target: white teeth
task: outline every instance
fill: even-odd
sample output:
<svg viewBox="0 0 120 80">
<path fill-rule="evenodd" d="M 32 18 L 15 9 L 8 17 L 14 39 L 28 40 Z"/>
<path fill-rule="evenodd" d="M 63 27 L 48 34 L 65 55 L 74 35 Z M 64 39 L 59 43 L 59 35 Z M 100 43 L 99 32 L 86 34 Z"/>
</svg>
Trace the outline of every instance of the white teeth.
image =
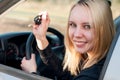
<svg viewBox="0 0 120 80">
<path fill-rule="evenodd" d="M 85 43 L 85 41 L 75 41 L 73 42 L 80 43 Z"/>
<path fill-rule="evenodd" d="M 77 44 L 84 44 L 84 42 L 74 42 Z"/>
<path fill-rule="evenodd" d="M 81 44 L 85 44 L 87 42 L 83 41 L 75 41 L 75 44 L 80 45 Z"/>
</svg>

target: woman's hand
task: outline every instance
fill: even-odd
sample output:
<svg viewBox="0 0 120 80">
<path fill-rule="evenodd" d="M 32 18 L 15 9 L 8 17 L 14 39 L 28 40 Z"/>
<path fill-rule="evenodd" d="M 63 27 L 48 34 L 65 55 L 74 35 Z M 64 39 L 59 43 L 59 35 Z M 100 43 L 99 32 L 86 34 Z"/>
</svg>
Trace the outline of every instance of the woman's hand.
<svg viewBox="0 0 120 80">
<path fill-rule="evenodd" d="M 35 54 L 31 54 L 31 59 L 30 60 L 26 60 L 26 57 L 23 58 L 21 62 L 21 67 L 24 71 L 29 73 L 33 72 L 37 72 L 37 65 L 35 59 Z"/>
<path fill-rule="evenodd" d="M 46 40 L 46 35 L 49 23 L 50 23 L 50 19 L 47 12 L 42 12 L 38 14 L 43 17 L 40 18 L 42 18 L 41 23 L 42 24 L 38 25 L 34 24 L 33 29 L 33 33 L 35 37 L 37 42 L 38 48 L 42 50 L 48 46 L 48 43 L 49 45 L 47 38 Z"/>
</svg>

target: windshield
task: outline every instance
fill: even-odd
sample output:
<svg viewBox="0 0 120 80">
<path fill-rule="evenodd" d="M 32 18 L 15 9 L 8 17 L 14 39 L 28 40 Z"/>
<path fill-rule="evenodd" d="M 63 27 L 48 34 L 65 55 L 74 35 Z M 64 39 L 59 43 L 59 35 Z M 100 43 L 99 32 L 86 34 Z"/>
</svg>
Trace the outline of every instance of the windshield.
<svg viewBox="0 0 120 80">
<path fill-rule="evenodd" d="M 49 26 L 52 27 L 53 27 L 58 30 L 62 32 L 63 34 L 64 32 L 64 30 L 67 24 L 67 21 L 69 13 L 70 8 L 74 2 L 78 1 L 76 0 L 64 0 L 66 1 L 62 0 L 27 0 L 23 2 L 16 6 L 0 17 L 0 34 L 5 33 L 11 32 L 32 31 L 32 27 L 31 29 L 30 25 L 33 24 L 33 20 L 36 15 L 41 11 L 48 11 L 49 14 L 51 19 L 51 22 Z M 120 15 L 120 4 L 119 6 L 120 1 L 118 0 L 113 0 L 112 3 L 112 8 L 111 6 L 113 13 L 113 15 L 114 19 Z M 1 4 L 1 3 L 0 4 L 1 5 L 3 6 L 1 7 L 6 7 L 6 6 Z M 4 1 L 5 0 L 0 0 L 0 3 L 1 2 Z M 9 4 L 10 4 L 10 2 L 6 3 Z M 11 1 L 11 0 L 7 0 L 10 1 Z M 13 0 L 14 1 L 16 0 Z"/>
</svg>

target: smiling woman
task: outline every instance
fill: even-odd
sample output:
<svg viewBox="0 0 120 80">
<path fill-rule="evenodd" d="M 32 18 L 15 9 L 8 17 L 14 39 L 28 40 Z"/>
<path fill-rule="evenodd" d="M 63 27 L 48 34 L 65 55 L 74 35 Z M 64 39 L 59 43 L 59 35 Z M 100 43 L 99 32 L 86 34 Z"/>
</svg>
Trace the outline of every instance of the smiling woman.
<svg viewBox="0 0 120 80">
<path fill-rule="evenodd" d="M 95 78 L 98 78 L 102 65 L 103 65 L 104 61 L 106 59 L 107 52 L 111 43 L 112 39 L 114 35 L 113 22 L 111 11 L 112 10 L 114 19 L 116 19 L 115 21 L 115 24 L 117 22 L 119 24 L 120 23 L 120 20 L 118 16 L 120 15 L 120 3 L 116 3 L 118 0 L 112 0 L 112 5 L 110 6 L 110 3 L 109 2 L 107 2 L 108 0 L 0 0 L 0 79 L 1 79 L 1 74 L 4 77 L 4 73 L 6 76 L 9 76 L 5 74 L 10 74 L 10 76 L 18 77 L 26 80 L 26 79 L 29 80 L 32 79 L 32 80 L 40 80 L 40 79 L 44 80 L 45 79 L 46 80 L 46 78 L 41 77 L 41 76 L 44 76 L 47 77 L 47 80 L 48 80 L 48 78 L 60 80 L 80 79 L 81 78 L 83 80 L 82 78 L 86 78 L 86 76 L 92 78 L 92 80 L 94 80 Z M 110 49 L 111 53 L 115 53 L 111 51 L 111 50 L 115 49 L 116 53 L 110 56 L 112 56 L 111 58 L 108 56 L 112 60 L 112 62 L 110 61 L 110 66 L 108 65 L 108 67 L 109 69 L 107 70 L 107 75 L 109 75 L 112 76 L 110 77 L 112 79 L 111 77 L 115 76 L 115 78 L 114 79 L 117 80 L 116 78 L 119 77 L 120 74 L 117 72 L 119 70 L 120 65 L 118 65 L 118 63 L 115 63 L 118 62 L 119 58 L 119 42 L 118 43 L 115 42 L 114 45 L 117 44 L 117 47 L 112 46 L 114 48 Z M 36 65 L 31 65 L 32 63 L 30 63 L 30 66 L 27 67 L 26 69 L 24 65 L 24 60 L 26 60 L 26 58 L 22 58 L 26 56 L 26 53 L 28 53 L 28 51 L 31 51 L 30 53 L 30 60 L 34 58 L 34 62 L 36 62 Z M 29 68 L 32 68 L 32 66 L 36 66 L 36 72 L 40 72 L 40 76 L 38 76 L 34 74 L 29 74 L 21 70 L 22 69 L 27 71 Z M 37 16 L 39 12 L 41 12 L 41 15 L 40 16 L 42 17 L 40 18 L 42 20 L 41 25 L 34 25 L 34 17 Z M 31 34 L 33 26 L 33 32 L 36 40 L 32 37 L 32 40 L 29 35 Z M 75 2 L 80 1 L 70 9 L 71 5 L 73 5 Z M 35 73 L 35 69 L 31 69 L 29 72 Z M 32 25 L 32 27 L 28 27 L 29 24 Z M 110 80 L 110 79 L 107 79 L 108 76 L 106 76 L 106 80 Z M 106 73 L 102 74 L 103 76 L 106 75 Z M 44 24 L 47 24 L 48 26 L 46 27 Z M 117 27 L 118 30 L 117 31 L 120 31 L 119 29 L 119 27 Z M 65 39 L 62 34 L 64 34 L 65 35 Z M 23 2 L 23 3 L 19 4 L 19 2 Z M 42 43 L 43 43 L 43 45 L 42 48 L 41 48 Z M 50 21 L 50 24 L 48 25 L 49 21 Z M 68 30 L 66 31 L 66 34 L 65 34 L 65 30 Z M 49 45 L 44 45 L 49 43 Z M 115 68 L 111 67 L 111 66 L 114 66 Z M 65 44 L 62 42 L 65 41 Z M 26 44 L 29 42 L 29 45 Z M 69 1 L 73 1 L 69 3 Z M 104 15 L 102 13 L 106 13 Z M 40 40 L 44 42 L 40 42 Z M 35 53 L 31 55 L 31 53 Z M 23 64 L 21 64 L 21 60 Z M 84 72 L 88 74 L 84 74 Z M 120 78 L 118 78 L 118 80 L 120 80 Z M 108 68 L 105 66 L 106 69 Z M 69 11 L 70 11 L 70 14 L 69 14 Z M 5 12 L 2 14 L 2 12 Z M 118 17 L 117 20 L 116 17 Z M 120 35 L 117 35 L 117 37 Z M 94 70 L 94 69 L 97 69 L 97 70 Z M 9 78 L 12 79 L 12 77 Z M 117 41 L 117 39 L 115 39 Z M 120 40 L 118 40 L 118 41 L 120 41 Z M 112 74 L 114 72 L 114 74 Z"/>
<path fill-rule="evenodd" d="M 72 6 L 68 19 L 68 22 L 65 37 L 65 55 L 63 60 L 61 60 L 55 55 L 47 38 L 46 39 L 46 34 L 50 21 L 50 17 L 48 12 L 44 11 L 40 12 L 39 15 L 39 16 L 43 16 L 39 19 L 41 19 L 41 24 L 33 24 L 33 33 L 35 37 L 39 53 L 40 57 L 45 65 L 48 66 L 52 70 L 48 72 L 50 73 L 48 74 L 54 74 L 49 77 L 52 77 L 54 80 L 54 75 L 57 79 L 58 80 L 98 80 L 103 65 L 106 58 L 107 52 L 108 51 L 112 40 L 115 34 L 115 32 L 111 8 L 111 5 L 109 1 L 105 0 L 78 0 L 78 2 Z M 35 55 L 33 54 L 31 54 L 31 59 L 25 59 L 28 57 L 24 57 L 21 62 L 21 68 L 25 71 L 29 73 L 34 73 L 38 74 L 39 71 L 37 65 L 35 61 Z"/>
</svg>

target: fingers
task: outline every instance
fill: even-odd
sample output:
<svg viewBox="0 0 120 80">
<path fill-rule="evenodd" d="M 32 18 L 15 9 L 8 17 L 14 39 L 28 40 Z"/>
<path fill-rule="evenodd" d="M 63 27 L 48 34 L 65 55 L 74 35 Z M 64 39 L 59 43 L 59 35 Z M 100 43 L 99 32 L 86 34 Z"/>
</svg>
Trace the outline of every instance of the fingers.
<svg viewBox="0 0 120 80">
<path fill-rule="evenodd" d="M 21 64 L 22 62 L 21 67 L 23 63 L 24 64 L 27 62 L 35 59 L 35 54 L 32 53 L 31 55 L 31 59 L 30 60 L 26 60 L 26 56 L 25 58 L 24 56 L 21 62 Z"/>
<path fill-rule="evenodd" d="M 29 73 L 34 71 L 35 72 L 37 68 L 35 60 L 35 54 L 33 54 L 32 53 L 31 58 L 30 60 L 26 60 L 26 57 L 23 58 L 21 62 L 21 65 L 20 65 L 22 69 L 23 70 L 27 72 L 29 72 Z M 31 66 L 31 67 L 30 68 L 30 66 Z"/>
<path fill-rule="evenodd" d="M 35 54 L 32 53 L 31 55 L 31 59 L 35 59 Z"/>
<path fill-rule="evenodd" d="M 46 25 L 47 27 L 50 21 L 50 19 L 47 11 L 43 11 L 38 14 L 38 15 L 42 16 L 41 19 L 42 17 L 41 25 L 45 27 Z M 33 28 L 38 28 L 40 25 L 39 26 L 35 24 L 34 24 Z"/>
<path fill-rule="evenodd" d="M 26 59 L 24 56 L 21 62 L 21 65 L 20 65 L 23 70 L 25 70 L 24 67 L 24 63 Z"/>
<path fill-rule="evenodd" d="M 42 19 L 41 20 L 41 24 L 39 25 L 34 25 L 33 28 L 33 33 L 37 39 L 41 40 L 41 39 L 46 37 L 46 33 L 48 28 L 49 22 L 50 24 L 50 19 L 48 13 L 45 11 L 41 12 L 38 14 L 43 17 L 41 17 Z"/>
</svg>

